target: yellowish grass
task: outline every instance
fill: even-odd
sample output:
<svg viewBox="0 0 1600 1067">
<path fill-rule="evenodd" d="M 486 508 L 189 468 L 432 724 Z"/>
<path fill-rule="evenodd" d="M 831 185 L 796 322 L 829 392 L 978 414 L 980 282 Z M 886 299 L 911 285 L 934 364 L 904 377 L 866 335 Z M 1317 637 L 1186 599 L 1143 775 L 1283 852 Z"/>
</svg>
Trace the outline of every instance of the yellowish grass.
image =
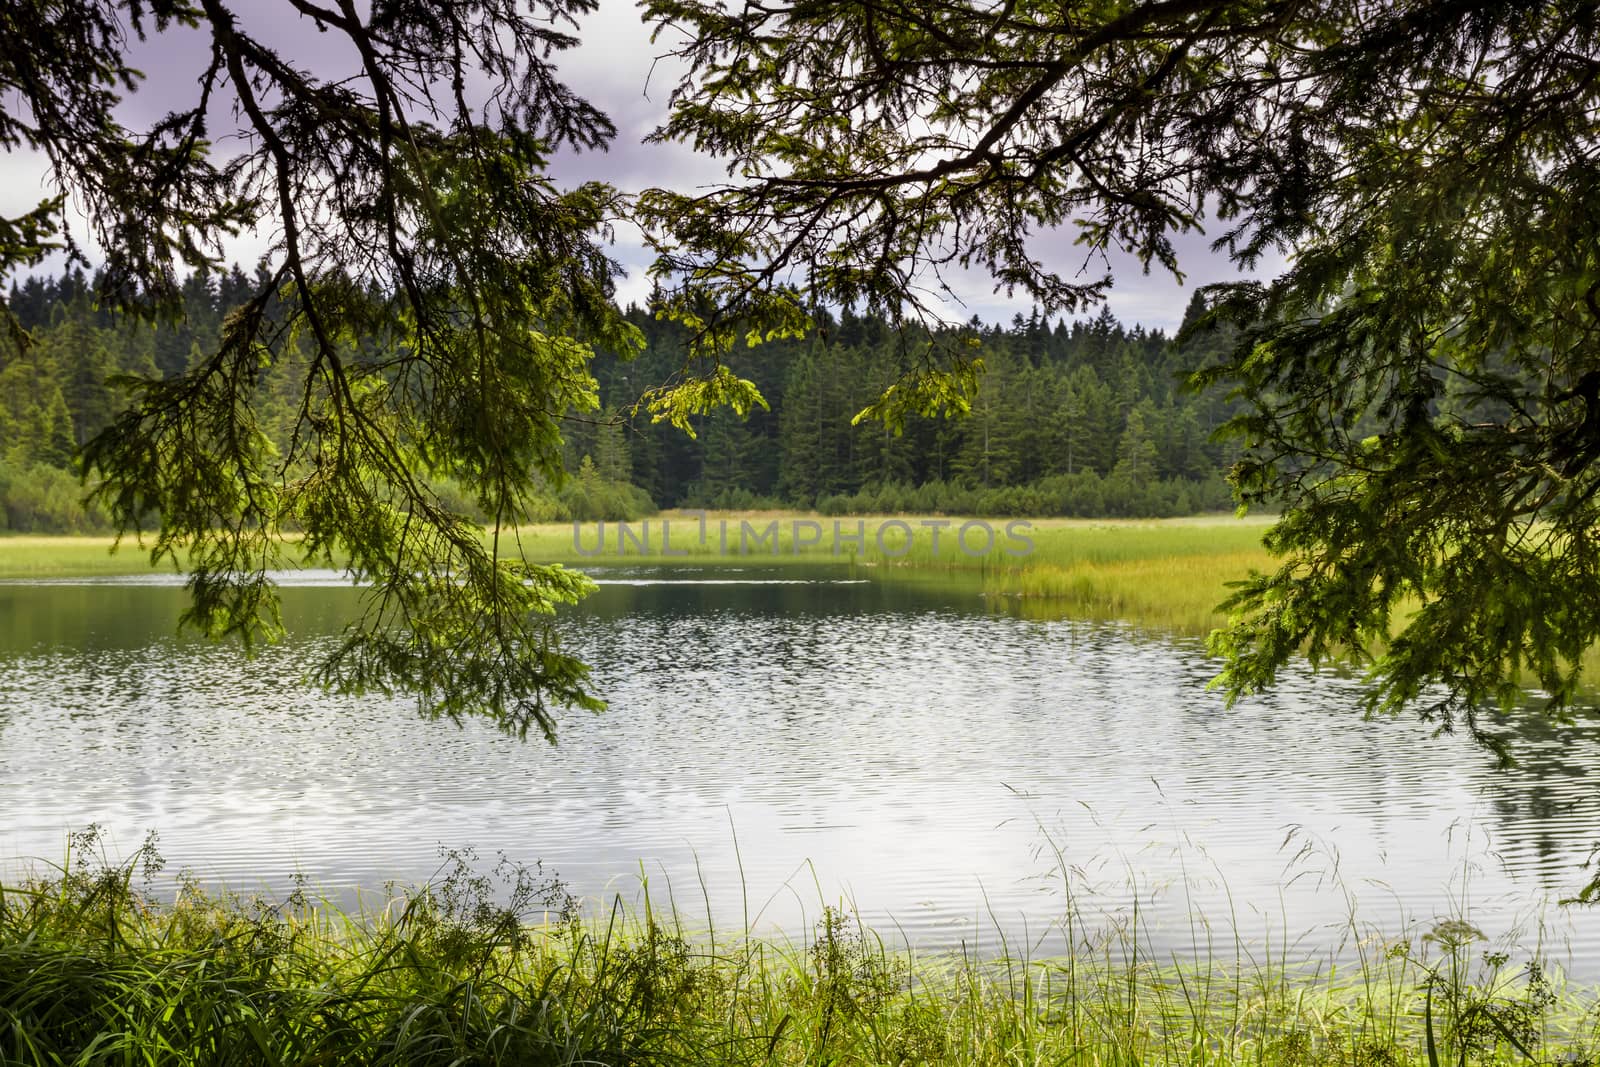
<svg viewBox="0 0 1600 1067">
<path fill-rule="evenodd" d="M 107 536 L 46 536 L 22 535 L 0 537 L 0 578 L 15 579 L 61 577 L 106 576 L 150 573 L 154 570 L 171 570 L 170 563 L 156 569 L 149 561 L 148 551 L 129 539 L 113 554 L 114 538 Z"/>
<path fill-rule="evenodd" d="M 1065 566 L 1045 561 L 987 575 L 984 584 L 985 593 L 995 599 L 1016 601 L 1023 613 L 1126 620 L 1141 625 L 1190 634 L 1205 634 L 1225 620 L 1216 608 L 1228 593 L 1227 583 L 1244 577 L 1253 568 L 1261 569 L 1271 562 L 1265 551 L 1178 555 L 1097 563 L 1082 560 Z"/>
<path fill-rule="evenodd" d="M 1007 519 L 977 520 L 916 515 L 829 517 L 803 512 L 762 511 L 708 513 L 705 542 L 700 541 L 698 516 L 672 511 L 628 526 L 635 539 L 648 535 L 649 552 L 639 550 L 636 540 L 619 541 L 619 524 L 604 524 L 605 548 L 596 555 L 599 524 L 545 523 L 500 533 L 501 552 L 519 552 L 529 559 L 585 567 L 627 564 L 861 564 L 885 580 L 944 577 L 978 583 L 985 596 L 1027 612 L 1124 619 L 1143 625 L 1189 633 L 1204 633 L 1221 621 L 1213 609 L 1226 594 L 1226 584 L 1272 562 L 1259 543 L 1268 519 L 1216 515 L 1152 521 L 1034 519 L 1010 529 L 1032 541 L 1032 552 L 1020 556 L 1022 541 L 1007 538 Z M 110 536 L 0 537 L 0 578 L 16 579 L 144 574 L 153 570 L 146 551 L 130 539 L 113 554 Z M 985 520 L 996 536 L 991 551 L 977 556 L 962 552 L 956 539 L 963 523 Z M 971 529 L 968 544 L 980 547 L 986 537 L 981 527 Z M 663 553 L 662 530 L 671 523 L 671 555 Z M 776 522 L 777 542 L 754 540 Z M 937 553 L 933 543 L 934 523 L 943 523 Z M 796 545 L 796 533 L 802 541 L 820 536 L 818 543 Z M 906 526 L 913 532 L 909 548 L 903 541 Z M 741 552 L 741 531 L 747 529 L 746 552 Z"/>
</svg>

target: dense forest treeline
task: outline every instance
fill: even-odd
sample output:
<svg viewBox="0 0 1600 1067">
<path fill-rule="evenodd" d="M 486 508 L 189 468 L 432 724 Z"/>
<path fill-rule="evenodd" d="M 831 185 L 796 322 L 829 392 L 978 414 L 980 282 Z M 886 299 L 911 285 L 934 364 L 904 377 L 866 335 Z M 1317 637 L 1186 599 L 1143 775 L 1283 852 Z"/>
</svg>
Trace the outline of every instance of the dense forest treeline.
<svg viewBox="0 0 1600 1067">
<path fill-rule="evenodd" d="M 1220 339 L 1177 344 L 1160 332 L 1125 327 L 1108 313 L 1070 324 L 1017 315 L 1008 327 L 970 323 L 986 371 L 967 419 L 909 419 L 902 435 L 851 418 L 903 372 L 905 341 L 880 317 L 845 310 L 805 339 L 777 341 L 732 353 L 731 368 L 760 386 L 770 406 L 741 419 L 727 412 L 695 420 L 696 436 L 628 413 L 643 390 L 667 380 L 684 365 L 685 332 L 635 306 L 627 314 L 648 340 L 644 352 L 629 362 L 603 353 L 593 362 L 603 410 L 569 420 L 566 431 L 568 468 L 576 474 L 534 509 L 542 519 L 632 518 L 655 507 L 813 507 L 827 513 L 906 511 L 1004 515 L 1157 516 L 1226 508 L 1231 500 L 1222 475 L 1232 455 L 1209 434 L 1228 415 L 1225 399 L 1183 392 L 1182 380 Z M 177 376 L 217 344 L 225 315 L 252 291 L 257 281 L 236 268 L 228 273 L 191 276 L 184 285 L 186 316 L 178 325 L 139 324 L 95 305 L 91 281 L 78 271 L 12 284 L 6 303 L 33 338 L 29 347 L 0 351 L 0 530 L 82 533 L 104 527 L 104 517 L 86 507 L 73 460 L 77 447 L 106 426 L 128 397 L 117 376 Z M 264 421 L 269 435 L 288 435 L 297 408 L 297 362 L 287 357 L 263 371 Z M 451 503 L 470 512 L 473 503 L 462 496 Z"/>
</svg>

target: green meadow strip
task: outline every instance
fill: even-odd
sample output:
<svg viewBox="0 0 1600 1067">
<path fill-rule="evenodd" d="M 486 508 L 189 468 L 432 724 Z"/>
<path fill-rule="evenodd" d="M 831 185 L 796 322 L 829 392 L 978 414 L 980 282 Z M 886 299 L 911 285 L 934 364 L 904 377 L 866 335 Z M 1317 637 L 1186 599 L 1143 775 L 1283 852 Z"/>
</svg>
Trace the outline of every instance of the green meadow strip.
<svg viewBox="0 0 1600 1067">
<path fill-rule="evenodd" d="M 797 565 L 838 567 L 840 574 L 905 585 L 924 585 L 982 598 L 993 611 L 1045 620 L 1065 618 L 1125 622 L 1154 633 L 1204 637 L 1228 620 L 1215 609 L 1228 593 L 1228 584 L 1274 564 L 1260 542 L 1270 517 L 1203 516 L 1166 520 L 990 519 L 919 515 L 831 517 L 799 512 L 713 512 L 706 514 L 703 539 L 698 514 L 668 512 L 630 523 L 549 523 L 501 533 L 503 551 L 520 551 L 529 559 L 588 569 L 634 566 L 759 567 Z M 109 537 L 22 537 L 0 537 L 0 580 L 99 577 L 152 573 L 147 556 L 130 542 L 113 555 Z M 1582 659 L 1588 677 L 1600 677 L 1600 648 L 1592 648 Z M 987 551 L 963 551 L 960 528 L 973 522 L 966 544 L 975 550 L 986 545 L 986 528 L 994 534 Z M 1028 539 L 1028 551 L 1006 530 L 1016 522 L 1015 533 Z"/>
<path fill-rule="evenodd" d="M 1221 620 L 1212 609 L 1226 594 L 1226 583 L 1270 562 L 1259 543 L 1264 524 L 1225 516 L 1141 522 L 1035 519 L 1007 534 L 1009 520 L 909 515 L 835 518 L 803 513 L 709 513 L 703 527 L 697 516 L 669 513 L 632 523 L 542 524 L 502 534 L 501 545 L 533 559 L 586 568 L 645 565 L 740 566 L 835 565 L 843 572 L 898 582 L 947 582 L 983 595 L 1009 610 L 1046 615 L 1125 619 L 1151 627 L 1203 634 Z M 22 537 L 0 537 L 0 579 L 49 579 L 149 574 L 148 556 L 130 540 L 113 554 L 110 537 Z M 973 525 L 962 542 L 962 526 Z"/>
</svg>

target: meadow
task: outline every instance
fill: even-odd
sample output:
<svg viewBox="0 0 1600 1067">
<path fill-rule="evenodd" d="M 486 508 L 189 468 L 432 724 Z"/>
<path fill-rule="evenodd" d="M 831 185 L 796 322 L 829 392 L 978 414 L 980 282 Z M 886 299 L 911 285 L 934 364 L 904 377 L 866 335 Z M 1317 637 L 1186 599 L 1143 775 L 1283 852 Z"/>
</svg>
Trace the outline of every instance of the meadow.
<svg viewBox="0 0 1600 1067">
<path fill-rule="evenodd" d="M 507 537 L 530 559 L 584 567 L 642 565 L 734 566 L 831 563 L 868 569 L 876 579 L 902 581 L 949 579 L 972 584 L 1004 610 L 1128 621 L 1143 627 L 1203 635 L 1223 620 L 1213 609 L 1227 594 L 1226 584 L 1272 562 L 1259 543 L 1269 519 L 1217 515 L 1165 520 L 1033 519 L 1008 537 L 1006 521 L 905 515 L 829 518 L 806 512 L 708 512 L 703 540 L 698 516 L 671 512 L 629 524 L 553 523 L 520 527 Z M 147 554 L 130 539 L 113 554 L 111 537 L 18 536 L 0 538 L 0 579 L 62 579 L 151 573 Z M 962 541 L 962 525 L 979 521 Z"/>
</svg>

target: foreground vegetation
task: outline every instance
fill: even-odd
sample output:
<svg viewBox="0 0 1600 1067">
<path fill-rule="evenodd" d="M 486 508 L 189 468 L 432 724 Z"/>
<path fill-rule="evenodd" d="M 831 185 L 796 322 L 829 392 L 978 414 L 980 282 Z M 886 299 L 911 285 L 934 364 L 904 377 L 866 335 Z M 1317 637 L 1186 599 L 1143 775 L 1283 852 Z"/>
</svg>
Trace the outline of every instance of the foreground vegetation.
<svg viewBox="0 0 1600 1067">
<path fill-rule="evenodd" d="M 1375 1067 L 1531 1061 L 1592 1064 L 1597 1052 L 1595 997 L 1530 963 L 1517 968 L 1505 952 L 1484 952 L 1478 931 L 1459 919 L 1389 942 L 1358 941 L 1359 958 L 1347 967 L 1255 957 L 1232 945 L 1183 962 L 1153 956 L 1138 924 L 1095 935 L 1067 919 L 1055 943 L 997 958 L 921 958 L 891 951 L 847 915 L 828 908 L 803 942 L 686 930 L 678 916 L 643 903 L 585 919 L 557 879 L 503 861 L 487 875 L 452 853 L 435 882 L 352 914 L 296 893 L 280 903 L 208 894 L 186 883 L 174 902 L 159 906 L 133 884 L 156 866 L 151 845 L 119 867 L 95 860 L 93 833 L 77 836 L 75 856 L 53 875 L 0 891 L 0 1060 L 8 1064 L 924 1064 L 1345 1064 Z"/>
</svg>

